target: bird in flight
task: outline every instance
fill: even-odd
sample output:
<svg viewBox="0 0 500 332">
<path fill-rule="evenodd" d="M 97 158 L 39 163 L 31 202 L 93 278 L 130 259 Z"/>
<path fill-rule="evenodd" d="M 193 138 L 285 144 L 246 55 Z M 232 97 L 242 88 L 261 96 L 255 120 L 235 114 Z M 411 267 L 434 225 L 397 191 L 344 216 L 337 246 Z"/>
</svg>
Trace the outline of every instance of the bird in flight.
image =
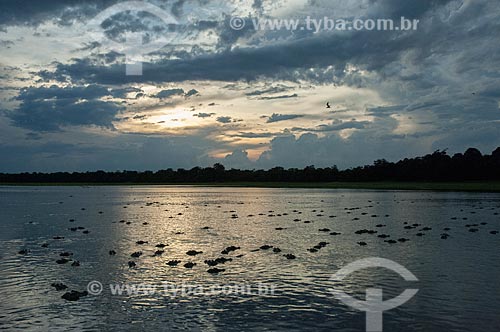
<svg viewBox="0 0 500 332">
<path fill-rule="evenodd" d="M 326 103 L 326 108 L 329 109 L 331 109 L 331 106 L 329 102 Z"/>
</svg>

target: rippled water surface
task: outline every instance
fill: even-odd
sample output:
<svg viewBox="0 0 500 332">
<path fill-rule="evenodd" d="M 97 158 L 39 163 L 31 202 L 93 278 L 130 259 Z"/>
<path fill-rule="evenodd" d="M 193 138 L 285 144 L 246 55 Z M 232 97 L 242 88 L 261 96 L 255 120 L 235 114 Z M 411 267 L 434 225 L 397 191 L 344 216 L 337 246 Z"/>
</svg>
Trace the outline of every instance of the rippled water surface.
<svg viewBox="0 0 500 332">
<path fill-rule="evenodd" d="M 500 229 L 500 194 L 387 191 L 178 187 L 0 187 L 0 329 L 132 331 L 178 330 L 223 331 L 301 330 L 306 331 L 365 331 L 365 314 L 349 307 L 335 299 L 330 291 L 332 287 L 362 299 L 367 287 L 383 287 L 385 299 L 397 296 L 406 288 L 420 288 L 416 296 L 405 304 L 384 314 L 385 331 L 500 331 L 500 235 L 493 232 Z M 328 280 L 338 269 L 358 259 L 367 257 L 384 257 L 401 264 L 415 274 L 419 282 L 406 282 L 397 274 L 381 269 L 368 269 L 354 273 L 341 282 Z M 179 287 L 187 284 L 208 289 L 224 290 L 223 286 L 270 287 L 268 292 L 175 294 L 163 288 L 164 284 Z M 60 298 L 68 290 L 85 291 L 89 282 L 96 280 L 105 288 L 100 295 L 89 295 L 73 302 Z M 109 284 L 145 285 L 155 287 L 130 294 L 113 295 Z M 233 260 L 216 266 L 226 271 L 211 275 L 204 260 L 226 257 Z M 72 261 L 66 264 L 56 264 L 62 252 L 70 252 Z M 69 289 L 56 292 L 51 283 L 64 283 Z M 239 246 L 239 250 L 224 255 L 220 251 L 229 246 Z M 153 256 L 159 243 L 166 244 L 163 255 Z M 321 242 L 329 243 L 316 252 L 307 251 Z M 391 244 L 385 240 L 402 238 L 410 241 Z M 172 260 L 181 260 L 175 268 L 165 264 Z M 195 256 L 185 255 L 188 250 L 203 251 Z M 360 230 L 374 230 L 374 234 L 355 234 Z M 139 250 L 144 255 L 132 259 L 131 254 Z M 191 270 L 183 266 L 187 262 L 197 263 Z M 274 246 L 269 250 L 258 249 L 264 245 Z M 287 259 L 284 254 L 293 254 L 296 259 Z M 128 261 L 134 261 L 137 266 L 129 268 Z M 81 266 L 70 266 L 77 259 Z M 25 248 L 28 254 L 19 254 Z"/>
</svg>

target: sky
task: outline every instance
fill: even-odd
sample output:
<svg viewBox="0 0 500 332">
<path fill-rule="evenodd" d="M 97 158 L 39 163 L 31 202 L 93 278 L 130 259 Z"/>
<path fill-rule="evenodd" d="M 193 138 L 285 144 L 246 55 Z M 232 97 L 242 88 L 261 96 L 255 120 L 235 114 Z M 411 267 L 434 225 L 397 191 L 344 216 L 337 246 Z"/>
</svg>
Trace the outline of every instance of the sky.
<svg viewBox="0 0 500 332">
<path fill-rule="evenodd" d="M 151 6 L 111 0 L 68 1 L 0 0 L 0 172 L 123 170 L 152 170 L 213 165 L 218 162 L 229 168 L 264 169 L 275 167 L 336 166 L 345 168 L 368 164 L 382 158 L 393 161 L 446 149 L 451 153 L 462 152 L 472 146 L 488 154 L 500 145 L 500 8 L 495 0 L 428 0 L 412 1 L 390 0 L 201 0 L 147 1 Z M 306 17 L 319 21 L 325 17 L 352 22 L 356 19 L 394 19 L 397 25 L 402 17 L 418 21 L 418 29 L 391 31 L 305 29 Z M 255 29 L 254 22 L 258 19 L 299 20 L 299 29 Z M 126 75 L 126 63 L 142 62 L 142 75 Z M 232 28 L 234 18 L 241 19 L 245 25 Z M 135 38 L 140 47 L 127 47 Z"/>
</svg>

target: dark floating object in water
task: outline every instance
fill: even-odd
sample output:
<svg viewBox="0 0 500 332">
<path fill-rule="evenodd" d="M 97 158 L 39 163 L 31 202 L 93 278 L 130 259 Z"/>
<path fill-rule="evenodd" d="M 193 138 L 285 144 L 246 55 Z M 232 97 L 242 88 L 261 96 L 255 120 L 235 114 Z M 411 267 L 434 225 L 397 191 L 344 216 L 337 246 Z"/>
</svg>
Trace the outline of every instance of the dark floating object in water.
<svg viewBox="0 0 500 332">
<path fill-rule="evenodd" d="M 310 252 L 313 253 L 318 252 L 318 249 L 314 248 L 310 248 L 306 250 Z"/>
<path fill-rule="evenodd" d="M 85 234 L 89 234 L 90 233 L 89 230 L 85 230 L 81 233 Z"/>
<path fill-rule="evenodd" d="M 360 235 L 365 234 L 375 234 L 378 232 L 374 230 L 370 230 L 364 229 L 363 230 L 359 230 L 354 233 Z"/>
<path fill-rule="evenodd" d="M 69 262 L 71 260 L 64 258 L 63 258 L 56 260 L 56 263 L 59 264 L 65 264 Z"/>
<path fill-rule="evenodd" d="M 65 238 L 61 236 L 60 236 L 54 236 L 53 239 L 56 240 L 60 240 Z"/>
<path fill-rule="evenodd" d="M 490 230 L 490 234 L 495 235 L 499 233 L 499 231 L 495 230 L 491 231 Z"/>
<path fill-rule="evenodd" d="M 78 261 L 73 261 L 73 264 L 72 262 L 71 266 L 76 267 L 80 266 L 80 262 Z"/>
<path fill-rule="evenodd" d="M 129 268 L 135 267 L 136 265 L 137 264 L 133 261 L 129 261 L 128 264 Z"/>
<path fill-rule="evenodd" d="M 144 225 L 148 225 L 150 223 L 146 222 L 141 223 Z"/>
<path fill-rule="evenodd" d="M 131 257 L 137 258 L 141 256 L 142 256 L 143 253 L 140 251 L 136 252 L 135 252 L 131 254 Z"/>
<path fill-rule="evenodd" d="M 166 264 L 173 267 L 173 266 L 177 266 L 177 265 L 182 262 L 179 260 L 171 260 L 172 261 L 168 261 Z"/>
<path fill-rule="evenodd" d="M 327 228 L 322 228 L 324 229 L 319 229 L 320 232 L 330 232 L 331 230 Z"/>
<path fill-rule="evenodd" d="M 226 269 L 212 268 L 206 271 L 211 274 L 217 274 L 221 272 L 224 272 L 225 270 Z"/>
<path fill-rule="evenodd" d="M 23 255 L 27 255 L 29 252 L 29 250 L 27 249 L 23 249 L 19 251 L 18 254 Z"/>
<path fill-rule="evenodd" d="M 75 222 L 75 219 L 69 219 L 69 222 Z"/>
<path fill-rule="evenodd" d="M 433 229 L 429 227 L 425 227 L 421 230 L 424 231 L 429 231 Z"/>
<path fill-rule="evenodd" d="M 296 259 L 296 256 L 292 254 L 284 254 L 286 255 L 282 255 L 289 260 Z"/>
<path fill-rule="evenodd" d="M 281 230 L 284 230 L 286 228 L 281 227 L 278 227 L 274 229 L 279 231 Z"/>
<path fill-rule="evenodd" d="M 189 268 L 189 269 L 193 268 L 196 264 L 197 263 L 189 262 L 187 263 L 185 263 L 184 266 L 185 268 Z"/>
<path fill-rule="evenodd" d="M 386 234 L 380 234 L 382 235 L 378 235 L 378 237 L 383 239 L 388 238 L 391 236 Z"/>
<path fill-rule="evenodd" d="M 452 229 L 449 228 L 445 228 L 442 230 L 446 231 L 450 231 Z"/>
<path fill-rule="evenodd" d="M 224 264 L 229 261 L 232 261 L 232 258 L 219 257 L 221 258 L 217 258 L 214 260 L 205 260 L 204 263 L 210 266 L 215 266 L 219 264 Z"/>
<path fill-rule="evenodd" d="M 442 233 L 441 235 L 441 239 L 447 239 L 449 236 L 450 235 L 446 233 Z"/>
<path fill-rule="evenodd" d="M 76 301 L 80 299 L 80 298 L 88 295 L 88 292 L 86 291 L 80 292 L 72 290 L 73 291 L 67 292 L 63 295 L 62 296 L 63 299 L 70 301 Z"/>
<path fill-rule="evenodd" d="M 226 248 L 222 251 L 221 250 L 221 254 L 228 254 L 233 251 L 239 250 L 241 248 L 238 246 L 239 247 L 235 246 L 230 246 Z"/>
<path fill-rule="evenodd" d="M 212 228 L 208 226 L 204 226 L 206 227 L 202 227 L 201 229 L 206 230 L 208 230 Z"/>
<path fill-rule="evenodd" d="M 60 291 L 68 288 L 67 287 L 67 286 L 62 283 L 52 283 L 51 286 L 55 288 L 56 291 Z"/>
<path fill-rule="evenodd" d="M 358 242 L 356 243 L 361 246 L 365 246 L 368 244 L 366 242 L 360 241 L 362 242 Z"/>
<path fill-rule="evenodd" d="M 44 243 L 40 246 L 43 248 L 46 248 L 50 245 L 48 243 Z"/>
<path fill-rule="evenodd" d="M 386 225 L 384 224 L 377 224 L 376 227 L 379 228 L 386 227 Z"/>
<path fill-rule="evenodd" d="M 202 251 L 190 250 L 186 252 L 186 255 L 191 256 L 195 256 L 199 254 L 200 254 L 204 253 Z"/>
<path fill-rule="evenodd" d="M 341 235 L 341 233 L 339 232 L 331 232 L 330 235 L 336 236 L 337 235 Z"/>
<path fill-rule="evenodd" d="M 273 252 L 276 253 L 282 252 L 281 251 L 281 249 L 277 247 L 275 247 L 274 249 L 273 247 Z"/>
<path fill-rule="evenodd" d="M 385 240 L 384 242 L 391 244 L 396 244 L 397 242 L 398 241 L 394 240 L 390 239 L 392 240 Z"/>
<path fill-rule="evenodd" d="M 479 231 L 480 230 L 475 228 L 471 228 L 470 227 L 469 232 L 473 232 L 474 233 Z"/>
<path fill-rule="evenodd" d="M 158 250 L 152 255 L 155 256 L 161 256 L 164 252 L 164 250 Z"/>
<path fill-rule="evenodd" d="M 274 247 L 269 245 L 268 245 L 264 245 L 262 246 L 258 249 L 264 250 L 268 250 Z"/>
<path fill-rule="evenodd" d="M 149 241 L 144 241 L 140 240 L 136 242 L 136 244 L 141 245 L 147 244 L 148 242 Z"/>
<path fill-rule="evenodd" d="M 158 244 L 154 247 L 159 248 L 163 248 L 167 246 L 166 244 L 161 243 L 159 244 Z"/>
<path fill-rule="evenodd" d="M 415 235 L 421 237 L 425 235 L 424 233 L 418 233 Z"/>
<path fill-rule="evenodd" d="M 401 238 L 396 241 L 403 243 L 410 241 L 409 239 L 405 238 Z"/>
<path fill-rule="evenodd" d="M 114 250 L 110 250 L 109 252 L 109 256 L 110 254 L 111 256 L 116 255 L 116 251 Z"/>
</svg>

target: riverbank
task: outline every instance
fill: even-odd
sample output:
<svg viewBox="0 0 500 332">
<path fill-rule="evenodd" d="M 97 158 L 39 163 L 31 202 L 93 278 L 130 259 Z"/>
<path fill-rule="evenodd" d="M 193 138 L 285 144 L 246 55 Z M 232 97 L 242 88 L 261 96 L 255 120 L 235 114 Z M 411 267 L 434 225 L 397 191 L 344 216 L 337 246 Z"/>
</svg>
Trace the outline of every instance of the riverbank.
<svg viewBox="0 0 500 332">
<path fill-rule="evenodd" d="M 213 183 L 0 183 L 0 186 L 136 186 L 140 185 L 161 186 L 192 186 L 215 187 L 244 187 L 267 188 L 297 188 L 340 189 L 357 189 L 380 190 L 404 190 L 427 191 L 453 191 L 476 192 L 500 192 L 500 182 L 490 182 L 484 181 L 482 182 L 323 182 L 296 182 L 235 182 Z"/>
</svg>

